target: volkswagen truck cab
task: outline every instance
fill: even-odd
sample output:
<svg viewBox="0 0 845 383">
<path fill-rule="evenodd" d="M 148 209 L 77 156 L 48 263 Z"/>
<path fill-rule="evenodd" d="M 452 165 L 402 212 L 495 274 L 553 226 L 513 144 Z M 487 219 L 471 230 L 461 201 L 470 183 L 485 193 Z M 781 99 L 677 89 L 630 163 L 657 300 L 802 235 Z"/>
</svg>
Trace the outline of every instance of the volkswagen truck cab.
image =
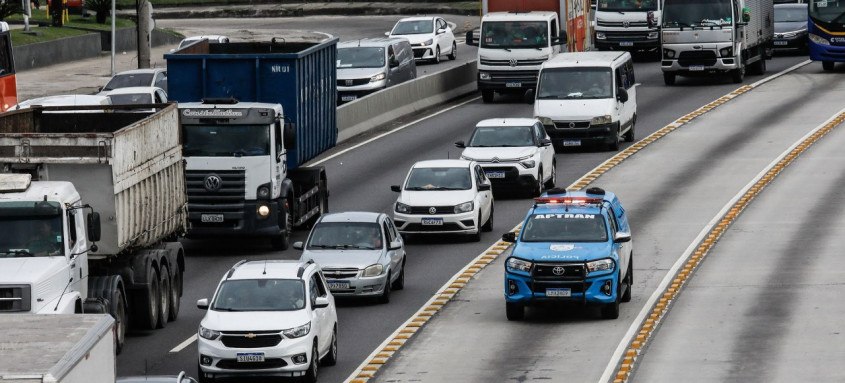
<svg viewBox="0 0 845 383">
<path fill-rule="evenodd" d="M 620 302 L 630 302 L 633 277 L 631 231 L 626 212 L 615 194 L 593 186 L 584 192 L 554 189 L 535 199 L 535 204 L 529 211 L 518 233 L 510 232 L 503 235 L 503 241 L 514 243 L 512 252 L 506 260 L 504 284 L 507 320 L 522 320 L 526 306 L 542 303 L 558 304 L 571 303 L 600 306 L 602 318 L 615 319 L 619 316 Z"/>
<path fill-rule="evenodd" d="M 637 112 L 636 85 L 632 57 L 629 52 L 580 52 L 559 55 L 542 64 L 534 108 L 534 116 L 542 122 L 556 148 L 571 147 L 579 147 L 589 144 L 597 144 L 606 146 L 611 150 L 619 150 L 620 138 L 628 142 L 634 142 Z"/>
</svg>

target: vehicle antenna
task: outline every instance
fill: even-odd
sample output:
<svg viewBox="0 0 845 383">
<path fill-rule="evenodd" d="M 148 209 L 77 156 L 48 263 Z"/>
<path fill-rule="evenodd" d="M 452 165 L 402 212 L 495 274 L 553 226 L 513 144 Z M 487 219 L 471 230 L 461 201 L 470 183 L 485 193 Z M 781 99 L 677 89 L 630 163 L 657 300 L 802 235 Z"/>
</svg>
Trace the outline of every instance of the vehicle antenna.
<svg viewBox="0 0 845 383">
<path fill-rule="evenodd" d="M 266 272 L 267 261 L 265 258 L 264 265 L 264 266 L 262 274 L 264 275 L 268 274 Z"/>
</svg>

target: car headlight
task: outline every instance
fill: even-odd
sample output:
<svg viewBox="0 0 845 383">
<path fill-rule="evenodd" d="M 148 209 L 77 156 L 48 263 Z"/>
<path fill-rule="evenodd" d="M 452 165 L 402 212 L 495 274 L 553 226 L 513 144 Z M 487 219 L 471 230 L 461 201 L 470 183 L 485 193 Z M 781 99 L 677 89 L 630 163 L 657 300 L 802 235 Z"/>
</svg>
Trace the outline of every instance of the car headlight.
<svg viewBox="0 0 845 383">
<path fill-rule="evenodd" d="M 719 50 L 721 57 L 729 57 L 733 56 L 733 51 L 732 47 L 726 47 Z"/>
<path fill-rule="evenodd" d="M 648 39 L 655 39 L 659 38 L 659 32 L 657 31 L 652 31 L 654 32 L 649 32 L 647 36 Z"/>
<path fill-rule="evenodd" d="M 425 46 L 427 46 L 433 44 L 433 39 L 430 39 L 423 42 L 424 47 Z"/>
<path fill-rule="evenodd" d="M 813 34 L 809 34 L 809 39 L 814 43 L 822 45 L 830 45 L 830 42 L 826 39 L 820 36 Z"/>
<path fill-rule="evenodd" d="M 532 262 L 516 258 L 509 258 L 506 263 L 507 268 L 510 270 L 521 271 L 526 272 L 530 272 L 532 266 L 533 266 Z"/>
<path fill-rule="evenodd" d="M 213 340 L 217 339 L 221 334 L 219 331 L 211 330 L 201 326 L 200 325 L 198 333 L 200 337 L 205 338 L 203 339 Z"/>
<path fill-rule="evenodd" d="M 479 72 L 479 78 L 482 80 L 491 80 L 491 78 L 490 73 L 484 72 Z"/>
<path fill-rule="evenodd" d="M 606 38 L 606 36 L 604 32 L 596 32 L 596 39 L 601 40 L 605 40 Z"/>
<path fill-rule="evenodd" d="M 362 275 L 364 277 L 375 277 L 381 275 L 384 270 L 384 266 L 380 264 L 375 264 L 365 268 Z"/>
<path fill-rule="evenodd" d="M 520 162 L 520 166 L 521 164 L 524 168 L 529 169 L 535 167 L 536 163 L 534 160 L 526 160 L 528 161 L 524 161 Z"/>
<path fill-rule="evenodd" d="M 386 74 L 384 73 L 380 73 L 370 78 L 370 82 L 375 82 L 383 80 L 386 78 Z"/>
<path fill-rule="evenodd" d="M 474 205 L 475 204 L 471 201 L 454 206 L 454 213 L 456 214 L 469 212 L 473 211 Z"/>
<path fill-rule="evenodd" d="M 409 214 L 411 213 L 411 209 L 408 205 L 398 202 L 397 202 L 395 207 L 395 211 L 400 213 Z"/>
<path fill-rule="evenodd" d="M 665 58 L 674 59 L 676 54 L 675 51 L 668 49 L 663 49 L 663 54 Z"/>
<path fill-rule="evenodd" d="M 310 321 L 303 325 L 293 328 L 282 331 L 283 335 L 288 338 L 298 338 L 302 337 L 306 335 L 310 332 L 311 323 Z"/>
<path fill-rule="evenodd" d="M 591 121 L 591 125 L 604 125 L 612 123 L 612 116 L 610 115 L 603 115 L 605 116 L 600 116 L 592 118 Z"/>
<path fill-rule="evenodd" d="M 586 263 L 587 269 L 589 273 L 601 271 L 612 271 L 614 268 L 614 261 L 611 259 L 602 259 Z"/>
<path fill-rule="evenodd" d="M 545 126 L 554 126 L 554 122 L 551 118 L 547 117 L 535 117 Z"/>
</svg>

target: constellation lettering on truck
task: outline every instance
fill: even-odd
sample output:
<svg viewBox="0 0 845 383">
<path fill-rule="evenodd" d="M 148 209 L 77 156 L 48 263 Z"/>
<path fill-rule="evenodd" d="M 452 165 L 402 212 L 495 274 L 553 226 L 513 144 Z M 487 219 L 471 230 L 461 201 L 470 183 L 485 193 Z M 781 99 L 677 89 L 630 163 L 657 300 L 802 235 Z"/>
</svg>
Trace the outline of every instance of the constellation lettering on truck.
<svg viewBox="0 0 845 383">
<path fill-rule="evenodd" d="M 595 214 L 574 214 L 568 213 L 566 214 L 539 214 L 535 215 L 535 219 L 595 219 Z"/>
<path fill-rule="evenodd" d="M 244 117 L 244 111 L 235 110 L 229 109 L 224 110 L 218 109 L 202 109 L 196 110 L 188 109 L 184 109 L 182 112 L 183 116 L 188 117 Z"/>
</svg>

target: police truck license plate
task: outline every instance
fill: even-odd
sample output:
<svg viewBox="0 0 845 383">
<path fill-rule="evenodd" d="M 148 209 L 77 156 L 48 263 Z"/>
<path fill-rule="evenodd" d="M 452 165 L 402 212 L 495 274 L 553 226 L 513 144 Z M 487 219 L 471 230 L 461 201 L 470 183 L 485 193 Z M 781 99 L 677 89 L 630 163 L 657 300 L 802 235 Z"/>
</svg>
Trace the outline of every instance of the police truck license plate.
<svg viewBox="0 0 845 383">
<path fill-rule="evenodd" d="M 551 297 L 571 297 L 571 289 L 569 288 L 548 288 L 550 289 L 546 289 L 546 296 Z"/>
<path fill-rule="evenodd" d="M 521 82 L 508 82 L 505 84 L 507 88 L 519 88 L 522 86 Z"/>
<path fill-rule="evenodd" d="M 774 41 L 774 45 L 779 46 L 785 46 L 789 43 L 786 41 Z"/>
<path fill-rule="evenodd" d="M 441 218 L 422 218 L 421 220 L 421 224 L 425 226 L 442 226 L 443 224 L 443 219 Z"/>
<path fill-rule="evenodd" d="M 222 214 L 202 214 L 201 217 L 201 222 L 206 223 L 217 223 L 224 222 L 224 215 Z"/>
<path fill-rule="evenodd" d="M 328 280 L 330 281 L 327 281 L 329 289 L 330 290 L 349 289 L 350 287 L 350 282 L 344 281 L 334 281 Z"/>
<path fill-rule="evenodd" d="M 704 71 L 704 66 L 702 65 L 691 65 L 693 66 L 689 66 L 689 70 L 692 71 Z"/>
<path fill-rule="evenodd" d="M 485 173 L 488 178 L 496 178 L 498 179 L 505 178 L 505 172 L 501 171 L 489 171 Z"/>
<path fill-rule="evenodd" d="M 343 95 L 342 97 L 341 95 L 341 100 L 345 102 L 352 101 L 357 99 L 357 96 L 355 95 Z"/>
<path fill-rule="evenodd" d="M 581 146 L 581 140 L 564 140 L 563 142 L 563 146 L 567 147 L 568 146 Z"/>
<path fill-rule="evenodd" d="M 629 41 L 622 41 L 621 43 L 620 41 L 620 46 L 627 47 L 632 47 L 634 45 L 633 42 Z"/>
<path fill-rule="evenodd" d="M 237 362 L 242 363 L 261 362 L 265 362 L 265 357 L 264 353 L 237 353 Z"/>
</svg>

